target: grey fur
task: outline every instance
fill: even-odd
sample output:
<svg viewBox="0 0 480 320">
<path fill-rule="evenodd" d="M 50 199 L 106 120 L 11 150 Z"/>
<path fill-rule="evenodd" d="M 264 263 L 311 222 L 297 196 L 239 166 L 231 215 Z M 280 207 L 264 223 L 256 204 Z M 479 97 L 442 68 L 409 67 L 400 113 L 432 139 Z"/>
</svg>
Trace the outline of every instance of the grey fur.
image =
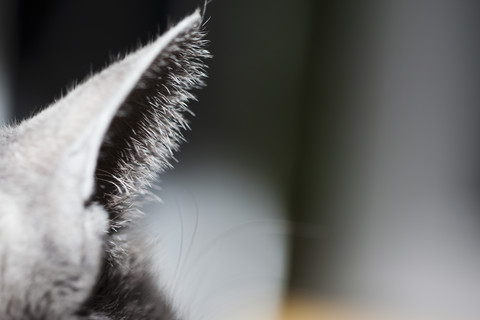
<svg viewBox="0 0 480 320">
<path fill-rule="evenodd" d="M 178 319 L 168 300 L 156 286 L 143 245 L 128 227 L 141 214 L 134 206 L 136 198 L 145 194 L 149 184 L 157 174 L 170 166 L 170 162 L 182 139 L 181 130 L 188 127 L 184 114 L 189 112 L 186 103 L 193 98 L 189 90 L 202 87 L 205 76 L 204 60 L 210 56 L 206 50 L 201 14 L 197 11 L 150 44 L 127 56 L 72 90 L 69 94 L 36 116 L 18 125 L 1 129 L 0 137 L 0 319 L 50 320 L 67 319 L 111 320 L 116 319 Z"/>
</svg>

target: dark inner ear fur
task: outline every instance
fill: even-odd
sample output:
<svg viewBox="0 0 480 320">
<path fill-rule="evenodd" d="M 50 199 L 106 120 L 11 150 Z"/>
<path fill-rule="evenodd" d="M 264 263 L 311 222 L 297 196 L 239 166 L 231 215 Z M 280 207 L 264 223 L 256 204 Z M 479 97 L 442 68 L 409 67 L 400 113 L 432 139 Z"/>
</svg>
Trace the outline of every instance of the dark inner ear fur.
<svg viewBox="0 0 480 320">
<path fill-rule="evenodd" d="M 159 54 L 121 106 L 110 125 L 100 150 L 95 176 L 96 186 L 92 200 L 101 203 L 108 211 L 111 219 L 110 232 L 116 232 L 139 214 L 131 205 L 135 197 L 146 193 L 146 189 L 156 174 L 171 166 L 169 162 L 183 139 L 181 130 L 188 127 L 184 114 L 190 112 L 186 103 L 195 97 L 189 91 L 203 86 L 205 74 L 204 60 L 209 57 L 200 20 L 197 23 L 173 39 Z"/>
</svg>

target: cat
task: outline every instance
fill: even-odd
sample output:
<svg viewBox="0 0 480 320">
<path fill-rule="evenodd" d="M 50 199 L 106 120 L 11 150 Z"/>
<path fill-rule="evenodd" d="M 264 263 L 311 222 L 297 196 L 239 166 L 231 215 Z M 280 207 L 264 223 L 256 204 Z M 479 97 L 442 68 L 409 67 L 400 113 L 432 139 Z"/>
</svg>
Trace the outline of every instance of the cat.
<svg viewBox="0 0 480 320">
<path fill-rule="evenodd" d="M 183 139 L 182 130 L 189 128 L 185 116 L 190 112 L 186 104 L 194 98 L 190 90 L 204 87 L 206 66 L 204 61 L 211 56 L 206 48 L 203 13 L 197 10 L 150 44 L 130 54 L 76 87 L 63 98 L 28 120 L 2 129 L 0 137 L 0 319 L 46 320 L 67 319 L 78 320 L 153 319 L 170 320 L 179 318 L 178 311 L 173 308 L 166 295 L 156 286 L 144 245 L 135 234 L 133 226 L 142 213 L 135 207 L 135 200 L 148 193 L 147 188 L 157 174 L 170 167 L 170 162 Z"/>
</svg>

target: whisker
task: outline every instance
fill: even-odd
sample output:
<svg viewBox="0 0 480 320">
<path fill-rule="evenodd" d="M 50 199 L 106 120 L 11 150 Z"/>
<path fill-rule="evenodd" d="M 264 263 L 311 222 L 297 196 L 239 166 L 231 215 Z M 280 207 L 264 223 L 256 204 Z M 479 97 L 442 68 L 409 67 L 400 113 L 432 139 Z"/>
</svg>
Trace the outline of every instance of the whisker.
<svg viewBox="0 0 480 320">
<path fill-rule="evenodd" d="M 226 239 L 233 236 L 235 233 L 244 232 L 246 228 L 264 226 L 275 227 L 273 234 L 281 236 L 305 236 L 305 237 L 319 240 L 325 238 L 324 230 L 318 226 L 314 226 L 304 223 L 296 223 L 283 219 L 259 219 L 255 220 L 251 220 L 241 224 L 232 227 L 224 231 L 205 245 L 199 252 L 193 260 L 194 265 L 202 264 L 211 251 L 217 248 L 219 244 L 224 244 Z M 185 273 L 185 277 L 189 277 L 189 272 Z M 321 231 L 321 235 L 317 233 Z"/>
<path fill-rule="evenodd" d="M 199 224 L 199 208 L 198 203 L 192 191 L 193 190 L 187 189 L 194 203 L 195 211 L 194 209 L 195 215 L 195 221 L 194 228 L 192 234 L 190 238 L 189 245 L 185 255 L 185 258 L 181 267 L 180 272 L 180 276 L 182 276 L 187 263 L 190 257 L 191 251 L 196 238 Z"/>
<path fill-rule="evenodd" d="M 175 270 L 176 280 L 175 278 L 174 291 L 178 287 L 179 275 L 180 264 L 182 260 L 183 256 L 183 252 L 184 232 L 184 226 L 183 215 L 182 210 L 177 197 L 175 199 L 175 203 L 177 208 L 179 221 L 180 223 L 180 244 L 179 253 L 177 257 L 177 260 Z"/>
</svg>

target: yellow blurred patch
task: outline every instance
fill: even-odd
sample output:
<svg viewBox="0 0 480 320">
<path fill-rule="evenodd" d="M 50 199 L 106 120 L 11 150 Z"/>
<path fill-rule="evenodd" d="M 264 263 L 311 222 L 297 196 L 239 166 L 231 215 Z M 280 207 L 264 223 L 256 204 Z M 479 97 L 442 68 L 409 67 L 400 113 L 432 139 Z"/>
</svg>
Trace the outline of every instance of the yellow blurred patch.
<svg viewBox="0 0 480 320">
<path fill-rule="evenodd" d="M 288 300 L 283 309 L 279 320 L 431 320 L 429 319 L 395 314 L 391 314 L 370 310 L 333 303 L 328 303 L 303 297 L 296 297 Z"/>
</svg>

